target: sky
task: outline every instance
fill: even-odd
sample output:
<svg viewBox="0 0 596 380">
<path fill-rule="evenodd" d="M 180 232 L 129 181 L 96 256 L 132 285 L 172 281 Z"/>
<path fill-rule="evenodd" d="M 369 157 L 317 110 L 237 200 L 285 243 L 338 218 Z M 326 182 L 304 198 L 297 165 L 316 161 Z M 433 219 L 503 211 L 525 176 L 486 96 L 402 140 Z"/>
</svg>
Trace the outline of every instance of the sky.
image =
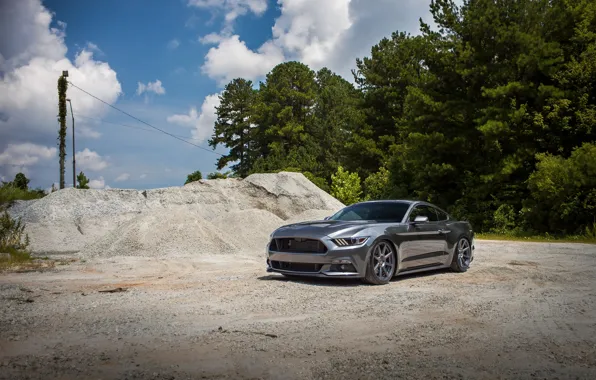
<svg viewBox="0 0 596 380">
<path fill-rule="evenodd" d="M 83 171 L 90 180 L 91 187 L 141 189 L 182 185 L 189 173 L 200 170 L 204 176 L 216 170 L 216 159 L 227 150 L 220 146 L 215 150 L 207 144 L 212 135 L 219 95 L 228 81 L 240 77 L 252 80 L 256 86 L 275 65 L 290 60 L 303 62 L 315 70 L 326 66 L 353 83 L 351 69 L 355 68 L 355 60 L 369 55 L 372 46 L 398 30 L 418 35 L 420 18 L 432 25 L 428 0 L 129 0 L 76 1 L 57 0 L 0 0 L 0 108 L 0 180 L 9 181 L 20 171 L 30 179 L 30 187 L 48 188 L 59 182 L 57 81 L 63 70 L 68 70 L 70 82 L 66 95 L 71 101 L 75 122 L 76 173 Z M 67 126 L 66 186 L 72 186 L 72 121 L 69 107 Z"/>
</svg>

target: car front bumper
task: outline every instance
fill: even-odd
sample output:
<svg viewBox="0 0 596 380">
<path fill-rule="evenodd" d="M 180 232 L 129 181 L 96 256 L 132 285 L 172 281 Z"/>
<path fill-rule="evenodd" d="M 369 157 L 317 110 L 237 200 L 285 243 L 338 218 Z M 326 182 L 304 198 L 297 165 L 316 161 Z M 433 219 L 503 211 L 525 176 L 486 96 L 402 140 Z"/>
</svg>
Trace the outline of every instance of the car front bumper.
<svg viewBox="0 0 596 380">
<path fill-rule="evenodd" d="M 297 276 L 322 277 L 361 278 L 365 276 L 367 255 L 370 248 L 369 242 L 359 246 L 354 246 L 340 247 L 329 241 L 321 239 L 327 248 L 327 253 L 321 253 L 282 252 L 270 250 L 270 244 L 268 244 L 266 249 L 267 255 L 267 272 L 272 272 Z"/>
</svg>

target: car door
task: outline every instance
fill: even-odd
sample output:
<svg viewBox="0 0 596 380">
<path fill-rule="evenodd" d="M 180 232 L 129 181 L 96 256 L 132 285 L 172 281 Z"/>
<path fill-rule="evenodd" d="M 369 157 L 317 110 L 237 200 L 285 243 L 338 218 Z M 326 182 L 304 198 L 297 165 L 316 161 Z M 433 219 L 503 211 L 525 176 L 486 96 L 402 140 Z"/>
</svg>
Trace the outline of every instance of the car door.
<svg viewBox="0 0 596 380">
<path fill-rule="evenodd" d="M 405 269 L 414 269 L 420 267 L 439 265 L 443 263 L 444 259 L 446 239 L 441 233 L 442 229 L 438 220 L 438 216 L 433 207 L 423 204 L 416 206 L 411 212 L 408 218 L 408 235 L 413 235 L 410 243 L 402 261 L 402 267 Z M 414 219 L 418 216 L 427 216 L 429 221 L 416 223 Z"/>
<path fill-rule="evenodd" d="M 437 221 L 439 229 L 439 235 L 443 241 L 443 256 L 441 260 L 443 264 L 447 264 L 448 257 L 450 248 L 449 245 L 449 234 L 452 232 L 449 225 L 449 217 L 447 213 L 435 207 L 432 207 L 437 215 Z"/>
</svg>

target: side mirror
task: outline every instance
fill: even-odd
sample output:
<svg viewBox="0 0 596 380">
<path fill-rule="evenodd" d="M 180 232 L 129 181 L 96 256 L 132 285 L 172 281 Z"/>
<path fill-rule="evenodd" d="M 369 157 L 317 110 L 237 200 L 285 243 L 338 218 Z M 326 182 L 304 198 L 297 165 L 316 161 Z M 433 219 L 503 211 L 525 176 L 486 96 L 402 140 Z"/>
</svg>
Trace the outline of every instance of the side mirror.
<svg viewBox="0 0 596 380">
<path fill-rule="evenodd" d="M 429 220 L 430 219 L 426 216 L 419 215 L 418 217 L 417 215 L 414 221 L 414 224 L 419 223 L 427 223 Z"/>
</svg>

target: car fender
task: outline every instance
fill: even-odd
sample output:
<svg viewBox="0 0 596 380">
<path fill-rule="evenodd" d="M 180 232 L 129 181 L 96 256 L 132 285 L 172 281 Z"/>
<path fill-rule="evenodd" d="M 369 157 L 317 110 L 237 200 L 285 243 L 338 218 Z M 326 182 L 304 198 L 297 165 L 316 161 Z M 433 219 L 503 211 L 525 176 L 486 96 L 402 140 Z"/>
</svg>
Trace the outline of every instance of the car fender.
<svg viewBox="0 0 596 380">
<path fill-rule="evenodd" d="M 399 247 L 393 239 L 388 235 L 383 234 L 378 236 L 370 243 L 369 248 L 366 255 L 366 261 L 365 261 L 368 265 L 370 258 L 370 256 L 372 252 L 372 249 L 377 242 L 382 241 L 386 241 L 390 243 L 393 248 L 396 255 L 396 263 L 397 267 L 399 267 L 400 257 Z"/>
</svg>

